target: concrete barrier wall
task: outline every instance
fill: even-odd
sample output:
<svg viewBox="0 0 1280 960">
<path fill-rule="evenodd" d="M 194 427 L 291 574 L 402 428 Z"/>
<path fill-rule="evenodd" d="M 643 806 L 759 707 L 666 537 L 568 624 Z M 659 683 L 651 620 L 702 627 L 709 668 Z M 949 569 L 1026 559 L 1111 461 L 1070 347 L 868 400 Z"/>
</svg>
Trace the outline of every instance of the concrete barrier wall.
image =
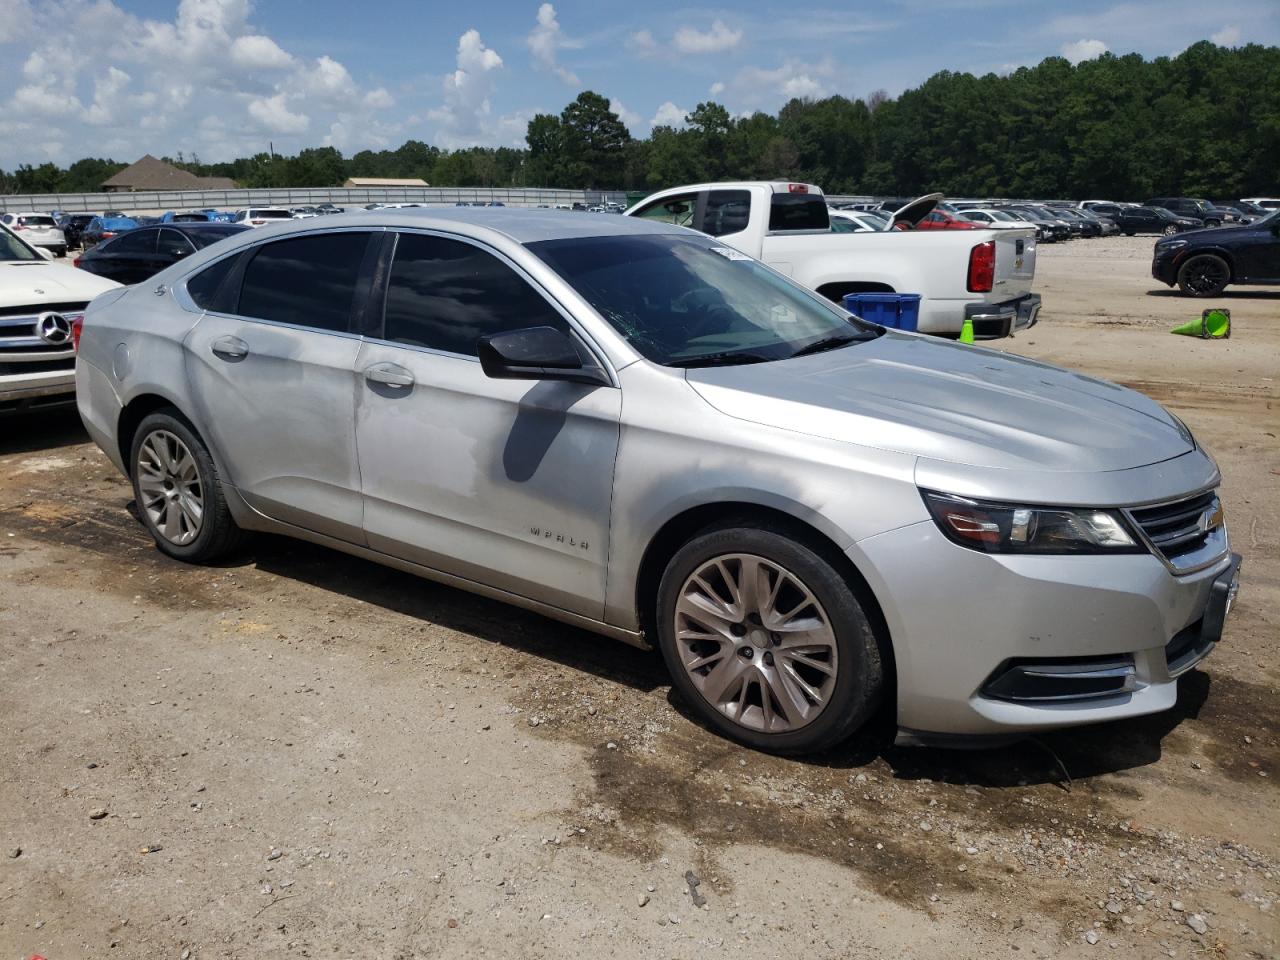
<svg viewBox="0 0 1280 960">
<path fill-rule="evenodd" d="M 346 208 L 360 207 L 371 202 L 453 204 L 459 201 L 501 202 L 509 206 L 535 207 L 541 205 L 582 203 L 593 205 L 609 200 L 625 204 L 626 192 L 521 188 L 471 188 L 371 187 L 354 189 L 332 188 L 299 188 L 79 194 L 0 195 L 0 212 L 29 211 L 45 212 L 53 211 L 100 213 L 108 209 L 148 215 L 164 212 L 208 208 L 233 211 L 251 206 L 278 206 L 291 207 L 329 203 Z"/>
</svg>

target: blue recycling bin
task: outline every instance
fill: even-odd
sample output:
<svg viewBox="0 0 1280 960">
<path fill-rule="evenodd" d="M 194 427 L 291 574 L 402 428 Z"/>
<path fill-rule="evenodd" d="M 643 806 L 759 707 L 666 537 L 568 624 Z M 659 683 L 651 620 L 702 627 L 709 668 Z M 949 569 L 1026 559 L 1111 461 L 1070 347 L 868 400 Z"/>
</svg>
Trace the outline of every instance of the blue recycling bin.
<svg viewBox="0 0 1280 960">
<path fill-rule="evenodd" d="M 908 293 L 850 293 L 843 298 L 843 304 L 845 309 L 863 319 L 883 326 L 897 329 L 915 331 L 918 324 L 921 295 Z"/>
</svg>

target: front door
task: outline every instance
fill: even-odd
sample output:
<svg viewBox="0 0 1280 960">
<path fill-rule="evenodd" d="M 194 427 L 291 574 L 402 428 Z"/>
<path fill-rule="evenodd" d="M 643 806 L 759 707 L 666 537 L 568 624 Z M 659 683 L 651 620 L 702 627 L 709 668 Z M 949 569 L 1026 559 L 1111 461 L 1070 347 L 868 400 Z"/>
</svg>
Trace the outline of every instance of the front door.
<svg viewBox="0 0 1280 960">
<path fill-rule="evenodd" d="M 269 517 L 355 543 L 363 543 L 361 496 L 354 437 L 354 368 L 361 341 L 351 330 L 367 299 L 372 259 L 380 235 L 365 231 L 333 231 L 283 239 L 254 247 L 239 259 L 218 296 L 225 299 L 205 312 L 186 339 L 186 363 L 203 430 L 214 445 L 229 479 L 250 505 Z M 188 294 L 201 286 L 201 273 L 187 283 Z"/>
<path fill-rule="evenodd" d="M 1245 236 L 1235 238 L 1232 244 L 1237 266 L 1237 278 L 1253 281 L 1280 281 L 1280 236 L 1273 229 L 1252 227 Z"/>
<path fill-rule="evenodd" d="M 362 345 L 357 362 L 357 442 L 364 497 L 365 531 L 370 548 L 593 618 L 602 618 L 613 472 L 618 443 L 621 396 L 618 388 L 551 381 L 494 380 L 484 375 L 475 345 L 482 335 L 535 326 L 572 330 L 564 315 L 512 263 L 495 252 L 459 238 L 406 231 L 397 237 L 387 284 L 383 322 Z"/>
</svg>

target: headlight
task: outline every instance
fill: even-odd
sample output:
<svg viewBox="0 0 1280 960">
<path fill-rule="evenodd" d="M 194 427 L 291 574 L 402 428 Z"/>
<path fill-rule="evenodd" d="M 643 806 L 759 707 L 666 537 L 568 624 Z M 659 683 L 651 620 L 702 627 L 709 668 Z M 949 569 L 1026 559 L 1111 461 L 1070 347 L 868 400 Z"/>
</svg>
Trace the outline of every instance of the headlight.
<svg viewBox="0 0 1280 960">
<path fill-rule="evenodd" d="M 1055 554 L 1143 553 L 1147 552 L 1130 533 L 1118 511 L 1087 508 L 1035 507 L 993 503 L 922 490 L 925 503 L 941 531 L 953 542 L 972 549 L 990 553 Z"/>
<path fill-rule="evenodd" d="M 1159 245 L 1161 249 L 1166 251 L 1179 249 L 1188 245 L 1189 241 L 1184 239 L 1175 239 L 1173 240 L 1160 241 Z"/>
</svg>

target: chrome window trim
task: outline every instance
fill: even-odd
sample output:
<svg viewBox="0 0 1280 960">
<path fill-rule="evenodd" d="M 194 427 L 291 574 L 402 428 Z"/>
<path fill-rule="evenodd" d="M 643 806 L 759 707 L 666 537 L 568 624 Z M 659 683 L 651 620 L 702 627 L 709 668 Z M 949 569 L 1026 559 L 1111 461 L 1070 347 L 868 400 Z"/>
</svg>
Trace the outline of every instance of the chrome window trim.
<svg viewBox="0 0 1280 960">
<path fill-rule="evenodd" d="M 1216 492 L 1220 484 L 1220 475 L 1213 483 L 1179 496 L 1130 505 L 1120 509 L 1126 521 L 1144 546 L 1175 576 L 1187 576 L 1215 566 L 1230 555 L 1230 545 L 1225 519 L 1221 525 L 1207 533 L 1204 544 L 1182 556 L 1189 561 L 1186 565 L 1169 560 L 1161 549 L 1154 544 L 1142 526 L 1133 515 L 1133 511 L 1155 507 L 1175 505 L 1212 492 L 1220 503 L 1220 498 Z"/>
</svg>

